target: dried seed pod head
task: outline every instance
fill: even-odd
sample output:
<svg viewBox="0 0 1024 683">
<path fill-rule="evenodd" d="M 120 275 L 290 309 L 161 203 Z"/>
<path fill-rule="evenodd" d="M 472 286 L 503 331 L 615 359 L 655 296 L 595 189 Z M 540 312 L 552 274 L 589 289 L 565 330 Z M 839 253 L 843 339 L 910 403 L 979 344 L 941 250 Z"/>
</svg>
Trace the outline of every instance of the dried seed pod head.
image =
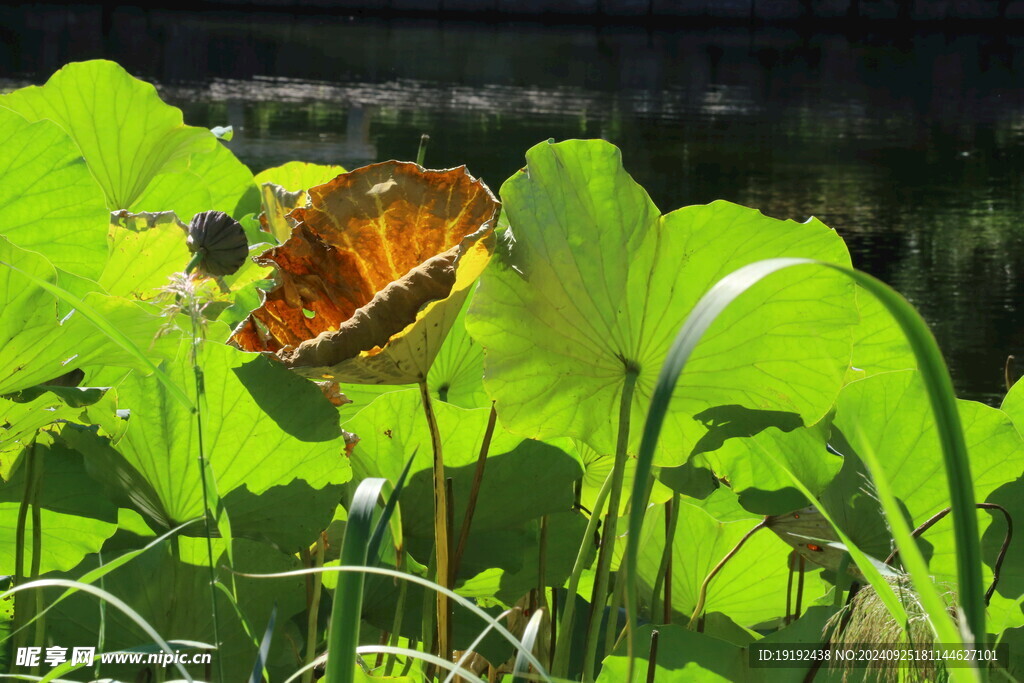
<svg viewBox="0 0 1024 683">
<path fill-rule="evenodd" d="M 221 211 L 206 211 L 195 215 L 188 228 L 187 245 L 191 252 L 201 254 L 199 265 L 200 270 L 207 275 L 219 276 L 232 274 L 242 266 L 248 253 L 248 244 L 242 225 Z"/>
</svg>

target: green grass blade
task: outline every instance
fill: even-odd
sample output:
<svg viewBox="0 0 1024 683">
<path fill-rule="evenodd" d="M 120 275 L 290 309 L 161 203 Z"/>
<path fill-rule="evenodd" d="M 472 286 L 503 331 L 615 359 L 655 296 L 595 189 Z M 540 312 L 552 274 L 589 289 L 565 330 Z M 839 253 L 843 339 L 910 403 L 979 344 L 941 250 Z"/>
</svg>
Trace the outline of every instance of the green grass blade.
<svg viewBox="0 0 1024 683">
<path fill-rule="evenodd" d="M 472 601 L 436 583 L 413 574 L 409 574 L 383 567 L 361 566 L 338 566 L 300 569 L 286 572 L 260 574 L 238 573 L 239 576 L 260 579 L 295 577 L 320 572 L 352 572 L 381 575 L 416 584 L 445 595 L 480 618 L 489 625 L 518 650 L 528 652 L 524 655 L 542 679 L 549 680 L 546 670 L 537 658 L 506 628 Z"/>
<path fill-rule="evenodd" d="M 4 261 L 0 261 L 0 264 L 12 269 L 36 285 L 46 290 L 75 308 L 101 332 L 128 353 L 144 364 L 168 390 L 177 401 L 190 410 L 194 410 L 194 405 L 183 390 L 171 380 L 169 376 L 157 367 L 136 344 L 79 297 L 64 289 Z"/>
<path fill-rule="evenodd" d="M 477 676 L 472 672 L 456 664 L 431 653 L 426 653 L 407 648 L 377 645 L 367 645 L 357 648 L 358 654 L 393 654 L 413 659 L 417 659 L 452 672 L 467 681 L 474 683 L 488 683 L 483 679 Z"/>
<path fill-rule="evenodd" d="M 456 663 L 460 668 L 473 654 L 479 645 L 493 628 L 489 623 L 475 638 L 470 644 L 462 653 Z M 455 670 L 451 670 L 442 683 L 450 683 L 457 674 Z M 514 610 L 510 609 L 501 613 L 496 619 L 496 621 L 507 617 Z"/>
<path fill-rule="evenodd" d="M 950 377 L 934 337 L 921 317 L 903 297 L 882 282 L 862 272 L 829 263 L 797 258 L 779 258 L 760 261 L 741 268 L 722 279 L 699 301 L 678 334 L 662 367 L 645 424 L 631 499 L 629 532 L 623 565 L 628 575 L 627 611 L 632 644 L 637 607 L 636 573 L 639 535 L 647 502 L 647 481 L 651 471 L 655 447 L 678 379 L 696 345 L 718 315 L 741 294 L 765 277 L 785 268 L 812 265 L 833 269 L 849 277 L 880 300 L 901 327 L 917 359 L 937 424 L 950 494 L 957 555 L 959 600 L 964 614 L 964 640 L 969 648 L 985 637 L 985 606 L 980 544 L 968 455 Z"/>
<path fill-rule="evenodd" d="M 0 594 L 0 601 L 17 592 L 36 588 L 57 587 L 73 588 L 97 596 L 123 613 L 142 629 L 154 642 L 158 644 L 163 652 L 173 655 L 175 651 L 144 618 L 115 595 L 91 585 L 63 579 L 43 579 L 23 584 Z M 174 665 L 189 683 L 195 683 L 188 671 L 180 664 L 175 661 Z"/>
<path fill-rule="evenodd" d="M 359 639 L 364 574 L 352 573 L 339 576 L 334 595 L 328 637 L 328 656 L 325 683 L 353 683 L 355 660 Z M 357 566 L 367 564 L 370 541 L 374 525 L 373 519 L 377 500 L 387 480 L 380 478 L 371 478 L 360 482 L 348 511 L 348 520 L 340 554 L 341 566 Z"/>
<path fill-rule="evenodd" d="M 383 512 L 376 525 L 370 538 L 367 557 L 371 560 L 376 561 L 381 541 L 396 508 L 418 448 L 413 451 L 396 484 L 393 491 L 386 501 Z"/>
<path fill-rule="evenodd" d="M 257 657 L 255 662 L 248 683 L 260 683 L 264 680 L 269 680 L 269 677 L 265 677 L 265 663 L 267 660 L 275 626 L 277 610 L 276 601 L 270 615 L 269 621 L 258 650 Z"/>
<path fill-rule="evenodd" d="M 525 683 L 529 667 L 529 662 L 526 655 L 533 652 L 534 646 L 539 633 L 544 613 L 543 610 L 537 610 L 530 619 L 524 631 L 522 642 L 523 646 L 518 653 L 514 664 L 512 676 L 512 683 Z"/>
</svg>

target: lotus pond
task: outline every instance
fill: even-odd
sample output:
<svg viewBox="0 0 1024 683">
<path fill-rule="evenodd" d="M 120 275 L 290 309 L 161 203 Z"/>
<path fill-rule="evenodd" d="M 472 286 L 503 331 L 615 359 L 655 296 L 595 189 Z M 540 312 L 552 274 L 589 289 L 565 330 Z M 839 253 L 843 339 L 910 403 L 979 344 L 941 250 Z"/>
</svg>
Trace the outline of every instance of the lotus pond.
<svg viewBox="0 0 1024 683">
<path fill-rule="evenodd" d="M 191 126 L 147 84 L 109 61 L 70 63 L 45 82 L 0 96 L 0 549 L 4 586 L 0 667 L 26 680 L 326 680 L 839 681 L 851 672 L 810 658 L 765 668 L 757 658 L 766 648 L 917 647 L 933 652 L 997 652 L 997 665 L 935 662 L 854 671 L 867 680 L 1015 680 L 1024 678 L 1024 553 L 1009 528 L 1024 519 L 1024 384 L 1009 386 L 999 407 L 958 398 L 928 326 L 896 292 L 855 268 L 843 238 L 819 220 L 781 220 L 724 200 L 663 212 L 630 174 L 631 161 L 602 139 L 537 140 L 510 179 L 477 178 L 464 168 L 431 169 L 429 145 L 412 161 L 386 161 L 352 169 L 298 160 L 253 172 L 231 152 L 232 129 Z M 128 655 L 177 652 L 170 665 L 101 662 L 101 653 Z M 73 648 L 90 648 L 96 657 L 74 661 Z"/>
</svg>

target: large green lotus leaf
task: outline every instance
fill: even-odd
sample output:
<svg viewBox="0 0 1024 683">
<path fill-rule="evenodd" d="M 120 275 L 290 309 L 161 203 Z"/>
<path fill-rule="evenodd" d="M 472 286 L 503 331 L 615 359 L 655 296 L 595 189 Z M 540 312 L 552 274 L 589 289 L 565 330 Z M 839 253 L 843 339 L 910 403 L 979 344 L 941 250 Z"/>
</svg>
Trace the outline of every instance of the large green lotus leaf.
<svg viewBox="0 0 1024 683">
<path fill-rule="evenodd" d="M 468 579 L 495 567 L 505 572 L 494 584 L 506 598 L 536 581 L 537 564 L 528 559 L 536 556 L 539 537 L 539 520 L 543 515 L 564 515 L 549 529 L 548 544 L 550 555 L 548 573 L 551 584 L 560 585 L 568 575 L 586 522 L 577 512 L 570 513 L 573 503 L 572 483 L 583 473 L 579 461 L 558 447 L 509 434 L 498 425 L 493 435 L 469 538 L 457 578 Z M 401 391 L 383 395 L 345 424 L 345 429 L 361 435 L 350 459 L 357 478 L 380 476 L 396 482 L 409 457 L 415 452 L 409 478 L 401 497 L 403 531 L 408 549 L 417 557 L 428 557 L 433 543 L 432 449 L 418 391 Z M 453 482 L 453 515 L 456 530 L 461 529 L 480 447 L 488 418 L 488 409 L 467 410 L 439 402 L 433 405 L 442 439 L 446 474 Z"/>
<path fill-rule="evenodd" d="M 156 177 L 162 173 L 187 170 L 191 155 L 211 152 L 219 142 L 208 129 L 184 126 L 181 110 L 163 103 L 152 85 L 135 79 L 116 63 L 102 60 L 68 64 L 57 72 L 42 86 L 30 86 L 0 97 L 0 106 L 12 109 L 31 121 L 49 119 L 61 126 L 74 141 L 105 194 L 109 210 L 133 209 Z M 186 207 L 193 204 L 186 195 L 179 197 Z M 159 210 L 178 210 L 176 205 L 164 205 Z"/>
<path fill-rule="evenodd" d="M 305 190 L 328 182 L 343 173 L 347 172 L 344 167 L 337 165 L 326 165 L 297 161 L 291 161 L 284 164 L 264 170 L 255 175 L 254 180 L 256 184 L 261 185 L 268 183 L 277 185 L 290 192 Z"/>
<path fill-rule="evenodd" d="M 893 492 L 903 505 L 913 526 L 917 526 L 950 505 L 948 486 L 938 437 L 926 393 L 917 371 L 905 370 L 881 374 L 850 383 L 838 398 L 835 424 L 849 442 L 854 455 L 867 447 L 874 450 L 889 481 Z M 975 499 L 984 502 L 997 488 L 1018 478 L 1024 470 L 1024 441 L 1004 412 L 976 402 L 959 400 L 958 407 L 970 456 Z M 949 580 L 956 579 L 954 530 L 948 518 L 934 526 L 923 535 L 933 575 Z M 980 529 L 984 532 L 993 517 L 980 509 L 977 513 Z M 855 527 L 862 523 L 855 517 L 846 522 Z"/>
<path fill-rule="evenodd" d="M 317 387 L 287 371 L 284 367 L 256 354 L 242 352 L 219 343 L 205 342 L 199 359 L 206 389 L 206 400 L 202 416 L 206 427 L 205 450 L 222 496 L 244 485 L 256 496 L 274 486 L 282 486 L 294 479 L 302 479 L 315 489 L 349 480 L 351 471 L 343 454 L 345 447 L 336 412 Z M 119 388 L 120 406 L 132 411 L 127 430 L 116 446 L 126 462 L 153 488 L 163 513 L 158 521 L 169 527 L 203 513 L 201 484 L 197 461 L 197 437 L 194 416 L 172 398 L 155 378 L 132 375 Z M 180 386 L 193 387 L 194 371 L 184 347 L 176 363 L 165 366 L 165 370 Z"/>
<path fill-rule="evenodd" d="M 164 638 L 214 643 L 209 568 L 203 564 L 186 563 L 173 556 L 197 559 L 205 553 L 206 539 L 180 539 L 181 548 L 172 553 L 167 543 L 154 547 L 106 576 L 103 587 L 130 605 Z M 257 639 L 263 633 L 273 608 L 277 604 L 277 617 L 268 667 L 274 680 L 281 680 L 295 670 L 293 653 L 282 635 L 285 623 L 305 608 L 304 578 L 264 579 L 232 578 L 227 568 L 227 558 L 222 555 L 216 562 L 221 583 L 237 586 L 239 608 L 249 621 Z M 100 635 L 100 614 L 96 597 L 79 592 L 55 606 L 48 616 L 47 631 L 58 643 L 73 643 L 83 646 L 95 645 Z M 256 647 L 243 630 L 234 610 L 221 591 L 217 591 L 221 647 L 213 656 L 221 658 L 225 673 L 249 672 L 256 657 Z M 301 568 L 299 559 L 281 553 L 269 546 L 244 539 L 235 539 L 232 564 L 236 571 L 250 573 L 284 572 Z M 137 646 L 153 641 L 121 612 L 108 606 L 104 613 L 103 635 L 106 651 Z M 101 674 L 125 681 L 134 680 L 139 668 L 104 666 Z M 97 566 L 96 556 L 90 556 L 66 578 L 73 578 Z M 198 680 L 209 680 L 201 666 L 186 668 Z"/>
<path fill-rule="evenodd" d="M 601 455 L 581 441 L 574 440 L 572 444 L 585 468 L 580 488 L 579 503 L 588 510 L 593 510 L 600 491 L 605 481 L 612 472 L 614 464 L 614 456 Z M 652 503 L 663 503 L 672 496 L 672 491 L 659 481 L 654 480 L 649 499 Z M 626 493 L 631 490 L 636 468 L 636 460 L 631 458 L 626 461 L 623 476 L 623 489 Z M 629 505 L 628 495 L 624 495 L 620 505 L 619 515 L 625 514 Z"/>
<path fill-rule="evenodd" d="M 705 502 L 685 498 L 679 508 L 679 517 L 673 545 L 672 604 L 675 611 L 688 618 L 695 607 L 700 585 L 711 570 L 762 518 L 742 509 L 735 494 L 725 488 L 719 488 Z M 705 606 L 706 613 L 720 612 L 742 626 L 753 626 L 785 615 L 786 592 L 789 579 L 788 560 L 790 548 L 770 531 L 761 530 L 753 534 L 737 554 L 730 559 L 709 585 Z M 664 504 L 648 509 L 642 533 L 638 569 L 642 596 L 649 596 L 665 547 Z M 805 581 L 804 604 L 808 604 L 817 596 L 810 581 Z"/>
<path fill-rule="evenodd" d="M 1024 516 L 1024 476 L 1014 477 L 1015 472 L 1009 469 L 1006 473 L 1007 482 L 998 488 L 989 497 L 987 501 L 1001 505 L 1009 512 L 1014 522 L 1014 538 L 1011 542 L 1000 575 L 996 598 L 1003 596 L 1015 602 L 1015 608 L 1000 601 L 1000 621 L 1009 622 L 1020 618 L 1021 610 L 1020 600 L 1024 593 L 1024 543 L 1017 542 L 1017 529 Z M 997 511 L 990 511 L 992 522 L 982 536 L 983 555 L 986 563 L 992 566 L 1004 540 L 1006 529 L 1005 517 Z M 1024 382 L 1017 381 L 1007 394 L 1001 406 L 1020 433 L 1024 434 Z"/>
<path fill-rule="evenodd" d="M 695 465 L 707 465 L 737 493 L 744 508 L 759 514 L 781 514 L 809 505 L 803 494 L 795 488 L 791 477 L 780 468 L 781 464 L 800 479 L 802 483 L 816 495 L 820 494 L 841 470 L 843 459 L 827 452 L 826 443 L 830 421 L 826 419 L 810 427 L 802 427 L 799 415 L 778 411 L 756 411 L 736 406 L 717 406 L 696 416 L 708 429 L 691 453 Z"/>
<path fill-rule="evenodd" d="M 133 368 L 146 368 L 141 362 L 107 337 L 78 311 L 61 319 L 56 298 L 20 272 L 0 264 L 0 394 L 6 394 L 44 383 L 73 369 L 96 365 L 110 365 Z M 165 320 L 140 304 L 94 291 L 81 296 L 85 303 L 132 340 L 141 349 L 158 358 L 164 351 L 154 341 Z M 59 274 L 42 256 L 16 247 L 0 236 L 0 260 L 36 278 L 56 284 Z"/>
<path fill-rule="evenodd" d="M 754 210 L 723 201 L 680 209 L 662 217 L 644 190 L 623 170 L 618 149 L 604 141 L 573 141 L 539 144 L 527 152 L 527 167 L 504 183 L 501 193 L 511 226 L 494 264 L 483 274 L 468 320 L 469 333 L 485 347 L 485 385 L 508 428 L 531 438 L 570 436 L 584 440 L 600 453 L 614 452 L 618 406 L 627 371 L 639 371 L 632 407 L 632 422 L 639 427 L 650 403 L 657 377 L 673 338 L 699 298 L 718 280 L 742 266 L 767 257 L 801 256 L 849 265 L 849 255 L 839 235 L 814 219 L 802 224 L 771 219 Z M 809 425 L 821 419 L 832 405 L 848 367 L 853 327 L 857 320 L 852 286 L 822 269 L 804 268 L 774 276 L 747 293 L 714 322 L 695 351 L 680 382 L 663 430 L 656 465 L 680 465 L 703 431 L 691 416 L 713 406 L 738 404 L 751 409 L 794 411 Z M 631 447 L 638 445 L 641 429 L 631 431 Z"/>
<path fill-rule="evenodd" d="M 751 666 L 748 648 L 676 625 L 644 625 L 637 629 L 636 641 L 640 645 L 634 669 L 647 677 L 652 630 L 659 631 L 656 665 L 652 676 L 645 679 L 657 683 L 703 683 L 711 681 L 758 683 L 799 683 L 804 681 L 810 668 L 810 663 L 790 662 L 787 667 L 757 668 Z M 787 627 L 759 640 L 759 644 L 816 645 L 822 641 L 822 628 L 834 610 L 824 607 L 812 607 L 799 619 Z M 628 660 L 627 643 L 623 642 L 603 663 L 597 683 L 610 683 L 627 680 L 628 675 Z M 822 669 L 814 679 L 824 683 L 832 680 L 827 669 Z"/>
<path fill-rule="evenodd" d="M 131 214 L 127 212 L 112 213 L 109 231 L 109 253 L 106 264 L 97 282 L 110 294 L 141 300 L 150 300 L 159 294 L 158 289 L 168 284 L 168 278 L 174 272 L 184 270 L 191 256 L 187 246 L 185 229 L 170 212 L 151 214 Z"/>
<path fill-rule="evenodd" d="M 866 377 L 883 372 L 917 368 L 917 362 L 904 333 L 878 298 L 857 287 L 857 304 L 860 312 L 861 320 L 854 332 L 854 345 L 852 359 L 853 371 Z"/>
<path fill-rule="evenodd" d="M 4 189 L 4 200 L 0 205 L 0 232 L 13 243 L 23 248 L 42 253 L 56 266 L 88 277 L 94 277 L 101 271 L 106 253 L 106 234 L 107 212 L 102 191 L 96 183 L 75 144 L 59 126 L 50 121 L 30 122 L 15 112 L 0 107 L 0 184 Z"/>
<path fill-rule="evenodd" d="M 237 488 L 223 498 L 222 503 L 229 513 L 233 536 L 237 538 L 244 537 L 270 544 L 286 554 L 295 555 L 314 544 L 320 532 L 327 529 L 342 497 L 341 486 L 330 485 L 316 490 L 303 480 L 294 480 L 286 485 L 272 487 L 260 495 L 254 495 L 244 487 Z"/>
<path fill-rule="evenodd" d="M 237 218 L 259 210 L 259 198 L 251 171 L 234 156 L 224 144 L 218 143 L 212 150 L 193 154 L 186 169 L 166 171 L 154 177 L 143 194 L 132 206 L 135 212 L 154 212 L 172 210 L 184 221 L 189 221 L 194 214 L 207 210 L 219 210 Z"/>
<path fill-rule="evenodd" d="M 38 494 L 41 536 L 40 573 L 71 569 L 88 554 L 98 551 L 117 528 L 117 509 L 113 504 L 95 493 L 95 483 L 86 472 L 81 454 L 68 449 L 44 432 L 37 439 L 33 456 L 42 467 L 42 477 Z M 0 575 L 14 575 L 15 567 L 17 521 L 25 490 L 27 467 L 21 466 L 9 481 L 0 485 Z M 32 515 L 26 518 L 24 571 L 31 567 L 32 545 Z"/>
<path fill-rule="evenodd" d="M 59 419 L 70 419 L 80 413 L 81 409 L 70 408 L 57 396 L 51 393 L 46 393 L 26 402 L 17 402 L 0 396 L 0 480 L 7 481 L 24 448 L 30 443 L 37 430 Z"/>
</svg>

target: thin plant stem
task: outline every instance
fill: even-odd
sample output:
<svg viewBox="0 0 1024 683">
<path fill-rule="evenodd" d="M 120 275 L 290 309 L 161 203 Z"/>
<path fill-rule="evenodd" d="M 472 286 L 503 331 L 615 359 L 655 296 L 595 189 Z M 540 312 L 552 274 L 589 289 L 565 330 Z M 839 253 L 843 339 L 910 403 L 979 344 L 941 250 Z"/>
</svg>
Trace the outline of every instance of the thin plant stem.
<svg viewBox="0 0 1024 683">
<path fill-rule="evenodd" d="M 538 579 L 536 588 L 538 599 L 538 603 L 535 608 L 543 609 L 547 606 L 546 595 L 546 581 L 548 528 L 549 522 L 548 515 L 544 515 L 541 519 L 540 526 L 539 551 L 538 556 Z"/>
<path fill-rule="evenodd" d="M 802 602 L 804 589 L 805 573 L 805 563 L 806 561 L 803 555 L 800 555 L 798 561 L 798 571 L 797 592 L 795 606 L 794 619 L 799 620 L 802 610 Z"/>
<path fill-rule="evenodd" d="M 307 621 L 306 648 L 304 662 L 310 665 L 316 658 L 316 646 L 318 642 L 318 629 L 319 609 L 322 587 L 322 574 L 316 572 L 310 577 L 306 577 L 312 579 L 310 587 Z M 322 531 L 317 538 L 315 551 L 311 553 L 309 565 L 313 567 L 322 567 L 325 550 L 324 535 Z M 311 668 L 303 674 L 302 683 L 312 683 L 313 670 Z"/>
<path fill-rule="evenodd" d="M 217 579 L 214 554 L 213 556 L 210 495 L 208 478 L 211 474 L 205 449 L 204 436 L 203 407 L 206 399 L 204 377 L 199 358 L 199 347 L 203 340 L 199 318 L 201 314 L 196 301 L 193 297 L 188 303 L 188 309 L 192 332 L 191 359 L 195 378 L 196 400 L 194 411 L 197 433 L 198 459 L 204 508 L 204 524 L 207 550 L 208 554 L 207 563 L 210 579 L 210 594 L 213 625 L 214 644 L 218 649 L 221 645 L 216 590 Z M 222 683 L 226 680 L 223 667 L 223 657 L 217 656 L 218 680 Z M 196 252 L 186 268 L 186 275 L 198 262 L 199 252 Z M 189 296 L 194 297 L 190 288 Z"/>
<path fill-rule="evenodd" d="M 404 607 L 406 599 L 408 583 L 403 581 L 399 586 L 399 594 L 396 606 L 391 629 L 391 636 L 387 645 L 397 647 L 403 623 Z M 402 571 L 406 570 L 406 557 L 403 548 L 396 548 L 396 567 Z M 391 677 L 397 656 L 393 653 L 387 654 L 384 677 Z"/>
<path fill-rule="evenodd" d="M 35 457 L 36 435 L 25 450 L 25 485 L 19 507 L 15 531 L 15 568 L 14 585 L 18 586 L 25 582 L 25 547 L 26 528 L 30 506 L 32 500 L 35 476 Z M 29 595 L 15 594 L 14 620 L 12 626 L 12 630 L 16 635 L 15 648 L 24 646 L 26 633 L 21 633 L 22 624 L 27 623 L 25 618 L 27 614 L 26 603 Z"/>
<path fill-rule="evenodd" d="M 611 561 L 617 536 L 617 525 L 622 492 L 629 434 L 632 399 L 638 373 L 635 368 L 627 364 L 620 403 L 615 460 L 613 467 L 609 506 L 605 519 L 602 547 L 598 559 L 590 618 L 584 654 L 583 680 L 587 683 L 594 680 L 594 662 L 601 619 L 607 595 Z"/>
<path fill-rule="evenodd" d="M 999 510 L 1004 516 L 1007 526 L 1007 530 L 1002 544 L 992 568 L 993 572 L 992 582 L 985 594 L 985 602 L 987 606 L 999 582 L 1001 567 L 1012 539 L 1013 531 L 1013 521 L 1011 515 L 1003 506 L 993 503 L 976 503 L 977 509 Z M 911 537 L 917 538 L 951 512 L 952 508 L 946 507 L 913 530 Z M 894 548 L 888 557 L 883 561 L 890 566 L 898 556 L 899 552 L 898 548 Z"/>
<path fill-rule="evenodd" d="M 665 503 L 665 544 L 659 569 L 652 592 L 651 614 L 652 618 L 656 618 L 659 605 L 662 609 L 662 623 L 671 623 L 672 554 L 678 517 L 678 508 L 681 503 L 680 494 L 676 494 Z M 663 600 L 658 599 L 662 591 L 664 595 Z"/>
<path fill-rule="evenodd" d="M 609 612 L 605 632 L 605 637 L 604 656 L 607 657 L 611 652 L 616 643 L 617 611 L 622 601 L 624 592 L 624 581 L 620 580 L 620 575 L 616 574 L 616 578 L 611 601 L 609 605 Z"/>
<path fill-rule="evenodd" d="M 488 420 L 475 469 L 466 509 L 456 546 L 456 550 L 453 561 L 453 573 L 457 573 L 465 548 L 470 531 L 485 468 L 490 445 L 496 424 L 497 415 L 495 406 L 492 402 Z"/>
<path fill-rule="evenodd" d="M 423 167 L 425 160 L 425 154 L 430 138 L 429 134 L 423 133 L 421 136 L 417 153 L 416 162 L 418 166 Z"/>
<path fill-rule="evenodd" d="M 565 679 L 568 675 L 569 661 L 575 613 L 576 599 L 580 578 L 586 566 L 588 557 L 594 545 L 594 537 L 597 526 L 611 487 L 613 473 L 609 473 L 600 489 L 592 511 L 568 582 L 566 601 L 558 628 L 561 635 L 552 665 L 552 676 Z"/>
<path fill-rule="evenodd" d="M 647 674 L 646 679 L 646 683 L 654 683 L 655 679 L 657 656 L 658 652 L 659 630 L 653 629 L 651 635 L 651 640 L 649 653 Z"/>
<path fill-rule="evenodd" d="M 766 526 L 765 520 L 762 520 L 745 534 L 739 541 L 716 565 L 705 578 L 700 587 L 696 604 L 687 627 L 690 631 L 694 629 L 700 616 L 704 609 L 708 589 L 711 582 L 716 575 L 726 564 L 742 547 L 749 538 L 755 533 Z"/>
<path fill-rule="evenodd" d="M 37 580 L 40 574 L 42 549 L 41 508 L 39 503 L 44 461 L 40 454 L 34 454 L 35 465 L 32 484 L 31 512 L 32 518 L 32 557 L 30 571 L 30 580 Z M 43 591 L 35 591 L 35 607 L 34 614 L 39 615 L 35 623 L 35 643 L 44 643 L 45 627 L 44 600 Z"/>
<path fill-rule="evenodd" d="M 435 534 L 435 551 L 437 583 L 445 588 L 451 588 L 450 575 L 450 557 L 448 530 L 448 507 L 441 437 L 433 409 L 429 390 L 425 379 L 419 382 L 421 399 L 431 437 L 433 449 L 434 530 Z M 439 656 L 447 660 L 451 658 L 449 634 L 450 630 L 449 602 L 447 596 L 438 594 L 437 599 L 437 616 L 438 650 Z"/>
</svg>

